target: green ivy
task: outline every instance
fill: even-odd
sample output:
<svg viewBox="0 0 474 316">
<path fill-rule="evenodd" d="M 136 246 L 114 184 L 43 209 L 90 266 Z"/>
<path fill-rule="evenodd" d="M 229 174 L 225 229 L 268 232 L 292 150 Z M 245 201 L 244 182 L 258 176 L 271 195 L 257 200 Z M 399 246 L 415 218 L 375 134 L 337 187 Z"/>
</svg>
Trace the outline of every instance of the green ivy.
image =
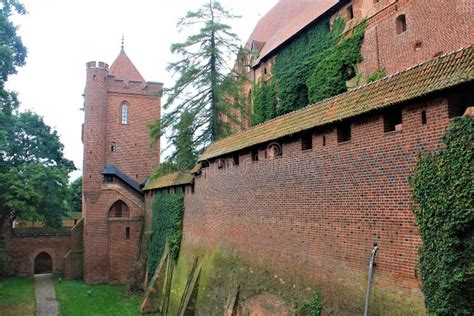
<svg viewBox="0 0 474 316">
<path fill-rule="evenodd" d="M 310 61 L 310 73 L 306 83 L 308 88 L 308 98 L 310 103 L 315 103 L 347 91 L 346 81 L 352 78 L 356 75 L 356 64 L 362 61 L 362 57 L 360 50 L 365 32 L 365 23 L 362 23 L 355 27 L 351 36 L 338 44 L 315 56 Z"/>
<path fill-rule="evenodd" d="M 181 192 L 173 195 L 169 194 L 156 194 L 153 201 L 152 208 L 152 235 L 149 247 L 148 260 L 148 270 L 151 278 L 161 257 L 164 252 L 166 242 L 168 242 L 170 250 L 171 257 L 176 260 L 178 258 L 182 237 L 182 226 L 184 211 L 184 196 Z"/>
<path fill-rule="evenodd" d="M 384 70 L 379 70 L 377 71 L 376 71 L 369 76 L 367 78 L 366 82 L 369 83 L 376 81 L 383 78 L 387 76 L 387 72 Z"/>
<path fill-rule="evenodd" d="M 302 33 L 278 53 L 274 64 L 271 69 L 272 77 L 264 87 L 261 82 L 256 84 L 254 88 L 253 108 L 254 110 L 253 123 L 257 124 L 281 115 L 304 107 L 311 103 L 336 95 L 347 90 L 346 81 L 356 74 L 355 64 L 361 61 L 360 47 L 365 30 L 365 23 L 361 23 L 348 38 L 342 40 L 346 23 L 342 17 L 337 17 L 329 30 L 329 20 L 325 19 Z"/>
<path fill-rule="evenodd" d="M 253 124 L 256 125 L 262 123 L 275 117 L 277 112 L 277 102 L 275 82 L 271 81 L 267 83 L 259 83 L 255 85 L 254 90 L 254 114 L 252 120 Z"/>
<path fill-rule="evenodd" d="M 418 205 L 414 209 L 423 244 L 420 253 L 419 265 L 423 282 L 423 289 L 427 307 L 430 313 L 436 315 L 471 315 L 474 310 L 474 123 L 472 119 L 467 117 L 455 118 L 451 123 L 443 141 L 444 146 L 436 152 L 421 155 L 411 180 L 411 185 L 414 199 Z"/>
</svg>

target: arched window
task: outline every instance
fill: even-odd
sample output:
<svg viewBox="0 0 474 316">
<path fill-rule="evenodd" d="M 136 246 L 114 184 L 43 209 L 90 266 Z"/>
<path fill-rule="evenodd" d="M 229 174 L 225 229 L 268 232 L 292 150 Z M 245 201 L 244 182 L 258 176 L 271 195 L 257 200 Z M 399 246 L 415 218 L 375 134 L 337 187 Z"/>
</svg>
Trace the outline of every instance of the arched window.
<svg viewBox="0 0 474 316">
<path fill-rule="evenodd" d="M 130 212 L 129 209 L 129 208 L 123 201 L 119 200 L 113 204 L 109 210 L 108 215 L 109 218 L 114 218 L 129 217 Z"/>
<path fill-rule="evenodd" d="M 407 31 L 407 26 L 406 15 L 401 15 L 397 17 L 396 22 L 396 30 L 397 34 L 399 34 L 403 33 Z"/>
<path fill-rule="evenodd" d="M 125 103 L 121 105 L 121 124 L 125 125 L 128 124 L 129 108 L 128 104 Z"/>
</svg>

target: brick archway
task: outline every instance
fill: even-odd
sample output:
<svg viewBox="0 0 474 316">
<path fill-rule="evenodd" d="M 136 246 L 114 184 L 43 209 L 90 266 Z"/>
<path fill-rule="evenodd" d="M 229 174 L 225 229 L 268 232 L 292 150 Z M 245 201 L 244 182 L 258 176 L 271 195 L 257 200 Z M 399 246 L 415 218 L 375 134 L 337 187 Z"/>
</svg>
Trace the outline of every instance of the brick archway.
<svg viewBox="0 0 474 316">
<path fill-rule="evenodd" d="M 35 257 L 34 262 L 34 274 L 52 273 L 53 271 L 53 262 L 52 258 L 48 253 L 43 251 L 44 252 L 41 252 Z"/>
</svg>

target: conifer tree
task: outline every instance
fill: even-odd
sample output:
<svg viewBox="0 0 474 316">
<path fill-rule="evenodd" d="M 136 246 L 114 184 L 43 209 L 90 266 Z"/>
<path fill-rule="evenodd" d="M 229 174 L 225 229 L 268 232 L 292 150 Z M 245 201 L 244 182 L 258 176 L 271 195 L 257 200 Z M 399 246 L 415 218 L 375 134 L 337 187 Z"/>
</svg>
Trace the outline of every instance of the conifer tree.
<svg viewBox="0 0 474 316">
<path fill-rule="evenodd" d="M 178 61 L 169 64 L 168 70 L 173 72 L 177 79 L 173 87 L 165 91 L 169 95 L 163 109 L 167 112 L 151 126 L 150 134 L 156 142 L 165 133 L 173 132 L 175 136 L 171 136 L 171 143 L 176 148 L 172 156 L 179 159 L 185 157 L 191 153 L 195 154 L 209 143 L 229 134 L 229 124 L 238 121 L 236 115 L 240 114 L 240 107 L 237 94 L 239 82 L 239 75 L 234 69 L 234 62 L 239 50 L 239 42 L 236 34 L 232 32 L 226 21 L 237 17 L 224 9 L 218 1 L 210 0 L 195 11 L 189 11 L 177 24 L 178 30 L 198 31 L 189 35 L 183 43 L 176 43 L 171 46 L 171 52 L 179 57 Z"/>
</svg>

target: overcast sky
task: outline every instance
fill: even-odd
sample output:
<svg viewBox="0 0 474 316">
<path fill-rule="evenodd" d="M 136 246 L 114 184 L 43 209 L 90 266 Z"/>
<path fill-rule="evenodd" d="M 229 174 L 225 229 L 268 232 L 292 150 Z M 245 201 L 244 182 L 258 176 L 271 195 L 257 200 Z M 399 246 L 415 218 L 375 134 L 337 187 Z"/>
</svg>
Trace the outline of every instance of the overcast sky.
<svg viewBox="0 0 474 316">
<path fill-rule="evenodd" d="M 161 81 L 168 87 L 174 83 L 165 66 L 174 58 L 169 52 L 170 44 L 181 39 L 175 28 L 177 20 L 189 10 L 197 8 L 204 0 L 48 0 L 22 0 L 28 11 L 27 15 L 13 18 L 19 28 L 19 33 L 28 51 L 27 65 L 19 69 L 18 75 L 12 75 L 7 83 L 7 88 L 18 91 L 22 110 L 29 109 L 44 117 L 45 122 L 57 130 L 65 147 L 66 158 L 73 160 L 78 170 L 71 176 L 74 178 L 82 174 L 82 155 L 81 126 L 84 114 L 80 109 L 83 103 L 82 95 L 85 85 L 85 62 L 99 60 L 111 64 L 119 53 L 122 33 L 125 34 L 125 50 L 138 69 L 147 81 Z M 222 6 L 243 17 L 230 24 L 244 43 L 261 16 L 265 14 L 278 0 L 220 0 Z"/>
</svg>

